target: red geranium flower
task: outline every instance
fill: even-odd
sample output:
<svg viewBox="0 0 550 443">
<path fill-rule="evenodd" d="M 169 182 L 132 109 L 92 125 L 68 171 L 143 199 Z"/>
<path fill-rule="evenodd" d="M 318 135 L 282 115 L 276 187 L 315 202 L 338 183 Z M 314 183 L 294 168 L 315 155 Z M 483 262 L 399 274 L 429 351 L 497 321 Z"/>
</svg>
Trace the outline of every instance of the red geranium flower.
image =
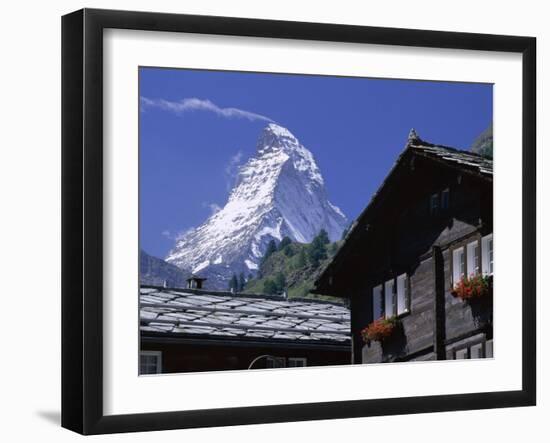
<svg viewBox="0 0 550 443">
<path fill-rule="evenodd" d="M 473 275 L 472 276 L 463 278 L 451 288 L 451 293 L 454 297 L 458 297 L 464 301 L 475 299 L 484 298 L 490 294 L 492 290 L 492 276 Z"/>
<path fill-rule="evenodd" d="M 381 318 L 372 322 L 365 328 L 361 332 L 363 339 L 366 343 L 370 343 L 370 341 L 377 341 L 381 342 L 391 336 L 397 326 L 397 321 L 395 317 L 389 318 Z"/>
</svg>

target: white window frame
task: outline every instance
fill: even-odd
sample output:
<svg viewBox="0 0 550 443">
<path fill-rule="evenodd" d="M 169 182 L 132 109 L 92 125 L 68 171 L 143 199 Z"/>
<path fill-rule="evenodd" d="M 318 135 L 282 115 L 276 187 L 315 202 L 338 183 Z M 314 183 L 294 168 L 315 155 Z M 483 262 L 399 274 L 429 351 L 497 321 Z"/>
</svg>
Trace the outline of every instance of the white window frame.
<svg viewBox="0 0 550 443">
<path fill-rule="evenodd" d="M 162 373 L 162 351 L 140 351 L 139 371 L 139 375 L 149 375 L 158 374 Z M 142 373 L 141 370 L 141 357 L 143 356 L 152 356 L 156 357 L 156 372 L 150 373 Z"/>
<path fill-rule="evenodd" d="M 481 245 L 482 267 L 481 267 L 483 275 L 493 275 L 494 269 L 494 264 L 493 260 L 494 256 L 494 246 L 493 235 L 492 233 L 482 237 Z"/>
<path fill-rule="evenodd" d="M 468 243 L 466 246 L 466 255 L 467 276 L 469 277 L 473 275 L 476 275 L 480 273 L 479 256 L 479 243 L 477 239 Z"/>
<path fill-rule="evenodd" d="M 452 259 L 453 267 L 452 271 L 453 285 L 458 284 L 460 280 L 464 277 L 465 273 L 465 248 L 462 246 L 452 250 Z"/>
<path fill-rule="evenodd" d="M 397 314 L 398 316 L 409 312 L 408 299 L 409 286 L 408 285 L 408 277 L 407 273 L 403 273 L 396 277 L 395 285 L 397 310 Z"/>
<path fill-rule="evenodd" d="M 284 357 L 272 356 L 270 355 L 266 357 L 266 368 L 271 369 L 275 369 L 282 368 L 286 367 L 286 360 Z"/>
<path fill-rule="evenodd" d="M 303 357 L 288 357 L 287 367 L 306 367 L 307 365 L 307 358 Z M 295 364 L 297 363 L 302 363 L 300 364 Z"/>
<path fill-rule="evenodd" d="M 393 278 L 384 282 L 384 314 L 386 318 L 390 318 L 394 316 L 396 311 L 394 308 L 394 295 L 395 279 Z M 389 286 L 391 290 L 387 291 Z"/>
<path fill-rule="evenodd" d="M 410 312 L 410 294 L 409 277 L 408 273 L 402 273 L 372 288 L 372 321 L 382 318 L 389 318 L 406 314 Z"/>
<path fill-rule="evenodd" d="M 372 313 L 373 321 L 378 319 L 384 316 L 385 312 L 382 311 L 383 303 L 383 285 L 382 284 L 375 286 L 372 290 Z"/>
</svg>

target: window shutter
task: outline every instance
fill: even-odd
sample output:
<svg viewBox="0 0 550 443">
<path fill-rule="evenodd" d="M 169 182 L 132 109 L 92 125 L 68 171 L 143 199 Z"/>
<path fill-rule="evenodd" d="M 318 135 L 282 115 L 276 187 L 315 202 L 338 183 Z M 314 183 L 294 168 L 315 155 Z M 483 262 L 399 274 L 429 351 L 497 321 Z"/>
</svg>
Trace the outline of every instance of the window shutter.
<svg viewBox="0 0 550 443">
<path fill-rule="evenodd" d="M 461 247 L 456 249 L 452 251 L 452 267 L 453 285 L 456 285 L 461 279 L 464 273 L 464 249 L 465 248 Z"/>
<path fill-rule="evenodd" d="M 392 279 L 385 282 L 384 287 L 385 314 L 385 318 L 389 318 L 396 314 L 394 314 L 394 309 L 395 305 L 394 298 L 394 280 Z"/>
<path fill-rule="evenodd" d="M 382 317 L 384 312 L 383 308 L 382 285 L 377 285 L 379 286 L 374 287 L 372 291 L 372 320 L 376 320 Z"/>
<path fill-rule="evenodd" d="M 392 280 L 392 315 L 395 316 L 397 315 L 397 286 L 395 280 Z"/>
<path fill-rule="evenodd" d="M 397 277 L 396 282 L 397 304 L 396 302 L 397 308 L 397 315 L 403 314 L 409 310 L 408 295 L 408 274 L 402 274 Z"/>
<path fill-rule="evenodd" d="M 406 273 L 405 280 L 405 305 L 407 312 L 411 312 L 411 293 L 410 280 L 410 276 Z"/>
<path fill-rule="evenodd" d="M 472 275 L 479 273 L 478 256 L 478 241 L 476 240 L 467 244 L 466 248 L 467 254 L 466 260 L 467 268 L 467 276 L 469 277 Z"/>
<path fill-rule="evenodd" d="M 493 273 L 493 234 L 488 235 L 483 237 L 481 244 L 481 255 L 482 259 L 481 261 L 482 269 L 482 273 L 485 275 L 489 275 Z"/>
</svg>

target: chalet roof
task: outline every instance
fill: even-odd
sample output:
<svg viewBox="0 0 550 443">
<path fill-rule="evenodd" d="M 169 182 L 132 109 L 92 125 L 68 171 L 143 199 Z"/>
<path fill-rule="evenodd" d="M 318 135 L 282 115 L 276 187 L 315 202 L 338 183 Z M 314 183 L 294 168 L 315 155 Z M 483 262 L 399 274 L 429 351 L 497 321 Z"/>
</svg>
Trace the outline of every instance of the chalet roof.
<svg viewBox="0 0 550 443">
<path fill-rule="evenodd" d="M 493 161 L 474 153 L 443 146 L 433 145 L 421 140 L 417 143 L 409 145 L 416 153 L 423 154 L 436 160 L 440 160 L 449 164 L 464 170 L 466 172 L 476 172 L 488 178 L 492 178 L 493 172 Z"/>
<path fill-rule="evenodd" d="M 332 260 L 326 263 L 315 282 L 316 291 L 320 293 L 325 293 L 325 291 L 319 290 L 322 280 L 326 280 L 331 268 L 346 254 L 351 242 L 350 239 L 354 237 L 357 226 L 366 220 L 374 209 L 381 194 L 392 178 L 394 173 L 405 157 L 414 156 L 419 156 L 433 160 L 435 164 L 442 164 L 467 174 L 472 174 L 483 180 L 492 181 L 493 173 L 493 161 L 475 153 L 446 146 L 433 144 L 425 141 L 419 137 L 413 128 L 410 133 L 406 147 L 398 157 L 384 180 L 378 189 L 372 196 L 367 206 L 352 224 L 340 248 Z"/>
<path fill-rule="evenodd" d="M 256 295 L 188 289 L 176 289 L 147 286 L 140 286 L 140 332 L 182 337 L 237 338 L 255 338 L 256 340 L 343 344 L 349 343 L 350 323 L 350 311 L 342 305 L 328 302 L 302 299 L 287 299 L 281 296 Z"/>
</svg>

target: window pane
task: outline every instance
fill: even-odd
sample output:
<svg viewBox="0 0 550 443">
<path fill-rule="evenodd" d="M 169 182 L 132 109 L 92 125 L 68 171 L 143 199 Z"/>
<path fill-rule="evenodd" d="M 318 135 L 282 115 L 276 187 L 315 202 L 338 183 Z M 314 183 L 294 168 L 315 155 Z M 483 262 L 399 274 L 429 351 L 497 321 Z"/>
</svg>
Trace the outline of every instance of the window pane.
<svg viewBox="0 0 550 443">
<path fill-rule="evenodd" d="M 408 311 L 407 300 L 407 274 L 402 274 L 397 277 L 397 314 L 399 315 Z"/>
<path fill-rule="evenodd" d="M 482 238 L 481 252 L 482 258 L 482 270 L 483 274 L 489 274 L 489 275 L 493 274 L 493 236 L 494 235 L 490 234 Z"/>
<path fill-rule="evenodd" d="M 473 359 L 479 358 L 483 358 L 482 348 L 482 344 L 480 343 L 471 347 L 470 350 L 471 355 L 470 358 Z"/>
<path fill-rule="evenodd" d="M 486 349 L 486 353 L 485 357 L 488 358 L 493 358 L 493 340 L 488 340 L 485 345 Z"/>
<path fill-rule="evenodd" d="M 439 203 L 439 194 L 435 193 L 437 194 L 433 194 L 430 199 L 430 211 L 431 215 L 435 215 L 438 213 Z"/>
<path fill-rule="evenodd" d="M 288 367 L 305 367 L 306 365 L 307 359 L 305 358 L 289 358 L 288 361 Z"/>
<path fill-rule="evenodd" d="M 458 248 L 453 251 L 453 284 L 457 284 L 464 275 L 464 248 Z"/>
<path fill-rule="evenodd" d="M 142 352 L 140 355 L 139 374 L 154 374 L 161 373 L 161 357 L 160 353 L 156 353 Z"/>
<path fill-rule="evenodd" d="M 449 190 L 448 188 L 444 190 L 443 189 L 441 196 L 441 208 L 444 209 L 448 209 L 449 207 Z"/>
<path fill-rule="evenodd" d="M 372 310 L 373 308 L 373 320 L 379 319 L 383 316 L 382 307 L 382 285 L 380 285 L 373 288 Z"/>
<path fill-rule="evenodd" d="M 467 275 L 470 276 L 479 273 L 478 254 L 478 240 L 472 242 L 467 245 Z"/>
<path fill-rule="evenodd" d="M 385 314 L 386 318 L 392 317 L 394 314 L 394 308 L 393 293 L 394 281 L 393 279 L 386 282 L 384 290 L 385 294 Z"/>
<path fill-rule="evenodd" d="M 269 356 L 271 357 L 267 357 L 266 366 L 268 368 L 281 368 L 285 367 L 285 358 L 283 357 L 273 357 Z"/>
<path fill-rule="evenodd" d="M 465 349 L 456 350 L 455 359 L 468 359 L 468 350 L 466 347 Z"/>
</svg>

